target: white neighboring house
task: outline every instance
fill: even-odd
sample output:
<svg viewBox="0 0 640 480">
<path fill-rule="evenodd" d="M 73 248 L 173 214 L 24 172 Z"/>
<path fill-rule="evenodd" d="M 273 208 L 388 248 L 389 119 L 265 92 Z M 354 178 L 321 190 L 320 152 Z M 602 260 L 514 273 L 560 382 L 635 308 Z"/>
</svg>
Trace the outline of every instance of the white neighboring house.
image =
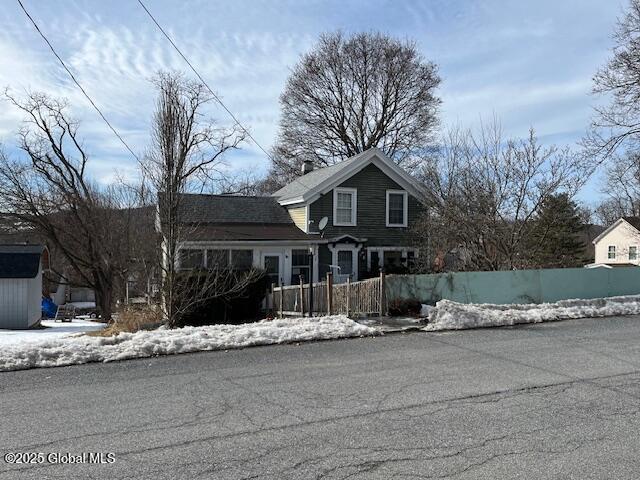
<svg viewBox="0 0 640 480">
<path fill-rule="evenodd" d="M 595 265 L 625 266 L 634 265 L 640 265 L 640 217 L 621 217 L 592 241 L 595 247 Z"/>
<path fill-rule="evenodd" d="M 34 245 L 0 245 L 0 329 L 26 329 L 37 323 L 41 318 L 42 284 L 43 263 L 42 258 L 45 251 L 44 246 Z"/>
</svg>

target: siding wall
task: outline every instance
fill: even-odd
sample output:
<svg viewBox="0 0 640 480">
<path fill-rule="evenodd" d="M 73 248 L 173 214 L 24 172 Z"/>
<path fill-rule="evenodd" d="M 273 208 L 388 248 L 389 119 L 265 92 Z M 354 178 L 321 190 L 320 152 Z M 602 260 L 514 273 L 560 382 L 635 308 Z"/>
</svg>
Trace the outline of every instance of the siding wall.
<svg viewBox="0 0 640 480">
<path fill-rule="evenodd" d="M 28 303 L 29 279 L 0 279 L 0 328 L 9 328 L 13 329 L 24 328 L 28 328 Z"/>
<path fill-rule="evenodd" d="M 42 281 L 42 267 L 40 267 L 38 274 L 33 279 L 0 279 L 0 329 L 27 329 L 41 319 Z"/>
<path fill-rule="evenodd" d="M 638 231 L 623 222 L 599 240 L 595 246 L 595 263 L 602 263 L 613 264 L 620 263 L 624 264 L 629 263 L 640 264 L 640 235 Z M 629 259 L 629 246 L 638 246 L 638 260 L 633 261 Z M 616 259 L 608 259 L 608 248 L 611 244 L 616 247 Z"/>
<path fill-rule="evenodd" d="M 41 267 L 37 275 L 37 276 L 32 279 L 27 279 L 27 297 L 25 301 L 27 305 L 27 319 L 28 327 L 32 326 L 40 320 L 42 316 L 42 269 Z"/>
<path fill-rule="evenodd" d="M 288 211 L 290 216 L 297 227 L 303 231 L 307 232 L 306 215 L 306 207 L 297 207 L 295 208 L 289 208 Z"/>
<path fill-rule="evenodd" d="M 364 237 L 368 239 L 367 244 L 373 246 L 406 246 L 412 244 L 409 231 L 421 212 L 421 204 L 412 196 L 408 194 L 408 228 L 386 227 L 386 190 L 403 190 L 400 186 L 386 175 L 376 166 L 370 164 L 358 173 L 339 185 L 338 187 L 357 188 L 357 226 L 337 227 L 333 225 L 333 191 L 329 192 L 311 204 L 309 208 L 309 218 L 316 226 L 322 217 L 327 216 L 329 221 L 324 233 L 325 239 L 345 234 L 349 234 L 359 238 Z"/>
</svg>

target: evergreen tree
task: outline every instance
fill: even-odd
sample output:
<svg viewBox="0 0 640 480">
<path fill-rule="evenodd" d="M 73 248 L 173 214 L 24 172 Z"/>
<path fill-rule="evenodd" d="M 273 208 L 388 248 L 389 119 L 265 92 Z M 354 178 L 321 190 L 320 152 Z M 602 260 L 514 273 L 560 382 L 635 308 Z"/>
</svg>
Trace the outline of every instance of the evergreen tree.
<svg viewBox="0 0 640 480">
<path fill-rule="evenodd" d="M 565 193 L 548 196 L 542 204 L 536 219 L 533 223 L 530 235 L 530 246 L 529 250 L 532 266 L 546 268 L 580 267 L 584 262 L 585 245 L 583 235 L 585 227 L 577 204 Z"/>
</svg>

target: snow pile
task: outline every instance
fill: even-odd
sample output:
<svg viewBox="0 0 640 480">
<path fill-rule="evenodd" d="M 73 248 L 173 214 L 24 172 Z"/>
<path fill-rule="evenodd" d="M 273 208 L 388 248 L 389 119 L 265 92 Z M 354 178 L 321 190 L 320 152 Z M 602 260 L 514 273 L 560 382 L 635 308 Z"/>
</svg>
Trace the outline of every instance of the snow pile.
<svg viewBox="0 0 640 480">
<path fill-rule="evenodd" d="M 435 307 L 425 304 L 421 304 L 420 317 L 425 318 L 427 318 L 434 313 Z"/>
<path fill-rule="evenodd" d="M 510 304 L 506 305 L 488 304 L 463 304 L 446 300 L 439 301 L 430 316 L 430 323 L 423 329 L 429 331 L 504 326 L 581 318 L 615 316 L 619 315 L 640 314 L 640 295 L 591 299 L 578 299 L 558 301 L 554 303 L 532 304 Z"/>
<path fill-rule="evenodd" d="M 10 345 L 0 350 L 0 371 L 79 364 L 91 362 L 105 362 L 162 355 L 214 350 L 240 348 L 249 346 L 350 337 L 377 334 L 375 329 L 356 323 L 344 315 L 326 317 L 279 319 L 271 321 L 264 320 L 258 323 L 238 325 L 216 325 L 200 327 L 188 327 L 171 330 L 162 328 L 151 331 L 141 331 L 134 333 L 124 333 L 110 337 L 70 337 L 35 343 L 26 343 Z"/>
<path fill-rule="evenodd" d="M 41 325 L 46 328 L 37 328 L 22 330 L 10 330 L 0 329 L 0 347 L 3 351 L 7 346 L 14 344 L 30 343 L 63 338 L 90 331 L 103 329 L 106 325 L 102 323 L 87 320 L 78 318 L 74 318 L 71 322 L 63 322 L 52 320 L 42 320 Z"/>
</svg>

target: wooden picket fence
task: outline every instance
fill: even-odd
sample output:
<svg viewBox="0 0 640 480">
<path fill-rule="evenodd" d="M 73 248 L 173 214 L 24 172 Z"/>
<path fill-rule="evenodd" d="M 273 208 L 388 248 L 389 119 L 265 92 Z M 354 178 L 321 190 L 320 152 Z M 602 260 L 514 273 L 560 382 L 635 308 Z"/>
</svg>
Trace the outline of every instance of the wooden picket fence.
<svg viewBox="0 0 640 480">
<path fill-rule="evenodd" d="M 310 285 L 302 282 L 298 285 L 272 287 L 272 291 L 267 297 L 267 307 L 279 316 L 309 316 L 309 301 L 310 289 L 313 288 L 313 307 L 311 311 L 311 315 L 331 315 L 335 314 L 356 315 L 386 315 L 385 276 L 382 272 L 379 277 L 355 282 L 348 280 L 344 283 L 334 284 L 332 274 L 328 272 L 326 280 Z"/>
</svg>

